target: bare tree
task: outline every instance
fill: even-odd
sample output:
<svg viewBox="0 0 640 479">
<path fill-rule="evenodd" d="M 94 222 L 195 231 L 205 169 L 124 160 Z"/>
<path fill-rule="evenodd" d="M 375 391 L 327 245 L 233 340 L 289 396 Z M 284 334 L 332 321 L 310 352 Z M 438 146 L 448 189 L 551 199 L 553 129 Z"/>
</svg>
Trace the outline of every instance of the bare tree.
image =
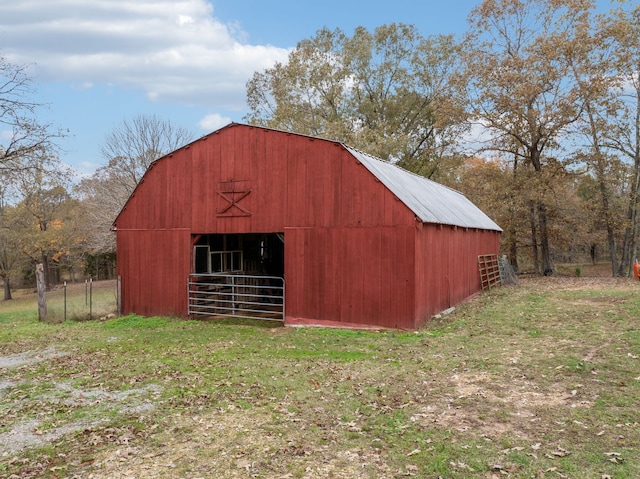
<svg viewBox="0 0 640 479">
<path fill-rule="evenodd" d="M 154 115 L 139 115 L 130 120 L 125 120 L 108 135 L 101 149 L 101 153 L 107 164 L 97 169 L 94 175 L 82 181 L 78 187 L 78 192 L 82 200 L 87 220 L 86 236 L 91 252 L 98 254 L 115 251 L 114 236 L 111 232 L 111 225 L 149 166 L 153 162 L 162 156 L 190 142 L 194 135 L 186 129 L 175 127 L 170 121 L 161 119 Z"/>
<path fill-rule="evenodd" d="M 115 251 L 115 236 L 111 231 L 111 227 L 117 215 L 130 195 L 132 190 L 127 183 L 123 183 L 119 177 L 113 176 L 106 170 L 99 170 L 92 177 L 82 180 L 77 187 L 76 191 L 81 199 L 84 233 L 91 254 L 103 254 Z"/>
<path fill-rule="evenodd" d="M 163 120 L 154 115 L 139 115 L 130 120 L 125 120 L 107 136 L 101 148 L 101 154 L 108 164 L 98 170 L 102 173 L 108 173 L 109 177 L 118 178 L 130 193 L 131 193 L 151 163 L 163 155 L 184 145 L 193 139 L 193 134 L 185 129 L 176 127 L 167 120 Z"/>
<path fill-rule="evenodd" d="M 65 136 L 63 131 L 54 129 L 51 124 L 41 124 L 37 118 L 37 111 L 45 105 L 30 100 L 33 91 L 31 79 L 28 75 L 28 66 L 9 63 L 6 58 L 0 55 L 0 127 L 9 134 L 0 138 L 0 171 L 9 172 L 18 172 L 25 169 L 42 168 L 47 165 L 41 163 L 51 157 L 56 150 L 55 139 Z"/>
</svg>

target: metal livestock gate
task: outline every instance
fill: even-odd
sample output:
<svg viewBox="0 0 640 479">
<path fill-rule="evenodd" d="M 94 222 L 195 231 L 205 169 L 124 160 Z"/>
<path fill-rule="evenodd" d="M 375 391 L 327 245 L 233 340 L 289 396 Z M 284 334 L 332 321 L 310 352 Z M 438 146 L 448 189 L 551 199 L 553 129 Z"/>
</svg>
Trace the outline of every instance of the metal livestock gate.
<svg viewBox="0 0 640 479">
<path fill-rule="evenodd" d="M 280 321 L 284 321 L 284 278 L 272 276 L 233 274 L 213 273 L 211 274 L 190 274 L 188 284 L 188 315 L 193 316 L 231 317 Z"/>
</svg>

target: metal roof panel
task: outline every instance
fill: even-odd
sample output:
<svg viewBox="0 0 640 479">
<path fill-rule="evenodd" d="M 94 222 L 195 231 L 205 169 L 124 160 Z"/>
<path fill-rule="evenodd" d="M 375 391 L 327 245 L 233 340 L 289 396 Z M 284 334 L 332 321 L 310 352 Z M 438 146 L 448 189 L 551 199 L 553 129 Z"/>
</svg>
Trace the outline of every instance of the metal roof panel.
<svg viewBox="0 0 640 479">
<path fill-rule="evenodd" d="M 455 226 L 502 231 L 500 227 L 480 209 L 460 192 L 386 162 L 348 146 L 344 145 L 346 149 L 376 177 L 424 223 L 435 223 Z"/>
</svg>

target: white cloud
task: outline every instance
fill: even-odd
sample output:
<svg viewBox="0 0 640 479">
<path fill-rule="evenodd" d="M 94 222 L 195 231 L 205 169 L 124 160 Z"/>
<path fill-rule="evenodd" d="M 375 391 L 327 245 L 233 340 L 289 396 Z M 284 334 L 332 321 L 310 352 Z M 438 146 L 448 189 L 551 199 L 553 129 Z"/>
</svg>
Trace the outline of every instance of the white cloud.
<svg viewBox="0 0 640 479">
<path fill-rule="evenodd" d="M 0 3 L 0 43 L 3 53 L 11 62 L 20 64 L 35 63 L 37 80 L 73 82 L 78 85 L 114 84 L 141 89 L 152 100 L 239 110 L 244 108 L 246 82 L 256 70 L 261 70 L 287 58 L 288 50 L 271 46 L 251 45 L 242 42 L 246 35 L 238 30 L 236 25 L 225 25 L 215 18 L 212 5 L 204 0 L 25 0 Z"/>
<path fill-rule="evenodd" d="M 201 129 L 209 131 L 213 131 L 218 129 L 230 123 L 231 119 L 218 114 L 209 114 L 199 121 L 198 125 Z"/>
</svg>

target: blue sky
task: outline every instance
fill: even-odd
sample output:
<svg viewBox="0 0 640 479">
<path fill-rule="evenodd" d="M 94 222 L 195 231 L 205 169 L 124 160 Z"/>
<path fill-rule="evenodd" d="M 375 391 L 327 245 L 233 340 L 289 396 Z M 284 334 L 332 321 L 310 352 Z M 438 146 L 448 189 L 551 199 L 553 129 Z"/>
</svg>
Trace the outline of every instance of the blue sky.
<svg viewBox="0 0 640 479">
<path fill-rule="evenodd" d="M 358 25 L 372 30 L 380 25 L 398 22 L 414 24 L 423 36 L 444 33 L 462 34 L 466 30 L 468 13 L 481 0 L 397 0 L 393 1 L 327 0 L 317 3 L 294 0 L 0 0 L 0 54 L 13 64 L 30 64 L 37 100 L 49 106 L 40 112 L 42 120 L 69 130 L 69 137 L 60 142 L 62 159 L 83 174 L 89 174 L 107 161 L 100 154 L 100 146 L 113 128 L 137 115 L 156 115 L 190 131 L 199 137 L 232 121 L 241 122 L 246 112 L 245 83 L 255 71 L 263 70 L 277 61 L 285 61 L 288 53 L 301 39 L 312 37 L 321 27 L 340 28 L 350 35 Z"/>
<path fill-rule="evenodd" d="M 140 114 L 158 116 L 201 136 L 232 121 L 241 122 L 246 112 L 245 84 L 254 71 L 263 70 L 277 61 L 283 61 L 298 41 L 313 36 L 321 27 L 340 28 L 349 34 L 360 24 L 370 29 L 393 22 L 413 23 L 423 35 L 464 32 L 467 15 L 477 2 L 473 0 L 455 0 L 341 1 L 305 2 L 297 0 L 96 0 L 0 0 L 0 54 L 13 64 L 29 64 L 38 102 L 48 104 L 40 113 L 41 118 L 69 131 L 69 136 L 61 142 L 61 159 L 83 174 L 89 174 L 106 161 L 100 154 L 100 147 L 108 133 L 125 120 Z"/>
</svg>

